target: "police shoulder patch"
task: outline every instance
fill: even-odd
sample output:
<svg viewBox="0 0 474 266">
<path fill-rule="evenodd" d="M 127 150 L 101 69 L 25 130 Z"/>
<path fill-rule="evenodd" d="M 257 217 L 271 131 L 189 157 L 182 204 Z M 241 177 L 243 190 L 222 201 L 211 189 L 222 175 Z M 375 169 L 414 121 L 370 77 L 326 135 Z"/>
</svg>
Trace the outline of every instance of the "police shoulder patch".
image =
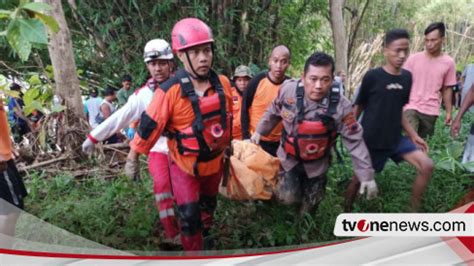
<svg viewBox="0 0 474 266">
<path fill-rule="evenodd" d="M 293 119 L 295 116 L 296 115 L 292 112 L 288 110 L 283 108 L 281 112 L 281 115 L 282 119 L 289 121 L 293 120 Z"/>
<path fill-rule="evenodd" d="M 292 105 L 296 103 L 296 99 L 292 97 L 288 97 L 287 99 L 286 97 L 286 103 L 290 105 Z"/>
</svg>

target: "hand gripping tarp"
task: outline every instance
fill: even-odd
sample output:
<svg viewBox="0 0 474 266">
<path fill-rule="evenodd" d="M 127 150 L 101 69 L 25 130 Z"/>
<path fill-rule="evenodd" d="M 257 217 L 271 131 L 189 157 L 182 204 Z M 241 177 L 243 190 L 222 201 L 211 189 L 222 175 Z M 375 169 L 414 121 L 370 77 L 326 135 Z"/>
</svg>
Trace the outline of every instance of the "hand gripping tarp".
<svg viewBox="0 0 474 266">
<path fill-rule="evenodd" d="M 280 165 L 278 158 L 272 156 L 264 151 L 261 147 L 251 143 L 242 141 L 234 140 L 232 143 L 233 153 L 230 158 L 230 175 L 225 185 L 221 185 L 219 190 L 221 194 L 228 198 L 236 200 L 268 200 L 271 198 L 277 182 L 277 175 L 279 171 Z"/>
</svg>

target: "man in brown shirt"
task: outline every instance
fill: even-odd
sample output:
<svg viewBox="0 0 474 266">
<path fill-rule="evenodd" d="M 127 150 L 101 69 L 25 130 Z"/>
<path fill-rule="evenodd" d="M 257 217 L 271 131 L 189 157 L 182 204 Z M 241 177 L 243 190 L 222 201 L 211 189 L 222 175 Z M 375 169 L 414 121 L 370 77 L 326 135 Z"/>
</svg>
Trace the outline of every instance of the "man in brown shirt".
<svg viewBox="0 0 474 266">
<path fill-rule="evenodd" d="M 260 137 L 269 134 L 278 123 L 282 122 L 284 130 L 282 134 L 281 143 L 277 151 L 277 155 L 281 162 L 282 171 L 277 188 L 276 196 L 286 204 L 303 201 L 299 214 L 312 211 L 318 206 L 324 195 L 327 177 L 326 173 L 330 164 L 330 150 L 336 140 L 337 134 L 341 134 L 343 143 L 350 152 L 355 174 L 361 182 L 361 195 L 367 188 L 367 197 L 371 198 L 376 196 L 378 190 L 374 178 L 374 173 L 367 148 L 362 137 L 363 129 L 355 119 L 351 109 L 351 102 L 339 93 L 339 87 L 331 88 L 334 70 L 334 61 L 328 54 L 316 52 L 307 59 L 301 80 L 289 80 L 282 85 L 279 93 L 260 121 L 255 132 L 250 139 L 253 143 L 260 143 Z"/>
</svg>

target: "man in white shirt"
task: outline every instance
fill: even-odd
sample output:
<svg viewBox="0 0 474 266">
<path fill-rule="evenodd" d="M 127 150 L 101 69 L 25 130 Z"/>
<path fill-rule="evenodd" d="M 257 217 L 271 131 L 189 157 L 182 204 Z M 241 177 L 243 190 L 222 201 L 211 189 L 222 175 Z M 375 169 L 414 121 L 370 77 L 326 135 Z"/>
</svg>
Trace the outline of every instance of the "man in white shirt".
<svg viewBox="0 0 474 266">
<path fill-rule="evenodd" d="M 151 77 L 142 87 L 135 91 L 129 98 L 126 104 L 90 133 L 87 137 L 82 146 L 84 152 L 88 153 L 92 152 L 96 143 L 107 138 L 113 134 L 135 122 L 140 119 L 141 115 L 146 109 L 152 99 L 155 88 L 161 83 L 165 82 L 171 75 L 173 67 L 173 54 L 171 48 L 167 42 L 161 39 L 154 39 L 147 43 L 144 50 L 144 61 Z M 154 182 L 154 189 L 156 204 L 162 224 L 163 225 L 167 242 L 175 244 L 179 243 L 179 232 L 174 212 L 174 201 L 170 182 L 168 164 L 168 149 L 166 137 L 161 136 L 153 147 L 148 155 L 149 170 Z M 136 179 L 139 175 L 138 154 L 131 150 L 128 157 L 125 167 L 125 171 L 128 176 Z"/>
<path fill-rule="evenodd" d="M 96 118 L 100 111 L 100 106 L 103 100 L 101 97 L 98 97 L 98 90 L 95 88 L 93 88 L 90 93 L 90 98 L 84 102 L 84 110 L 88 119 L 90 127 L 94 129 L 99 124 L 96 122 Z"/>
</svg>

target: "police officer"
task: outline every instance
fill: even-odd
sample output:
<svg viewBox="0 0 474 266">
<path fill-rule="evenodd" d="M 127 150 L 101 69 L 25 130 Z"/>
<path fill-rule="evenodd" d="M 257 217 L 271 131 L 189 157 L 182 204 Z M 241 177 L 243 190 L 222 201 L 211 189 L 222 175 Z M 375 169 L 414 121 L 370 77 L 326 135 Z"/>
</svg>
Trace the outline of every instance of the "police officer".
<svg viewBox="0 0 474 266">
<path fill-rule="evenodd" d="M 282 137 L 277 151 L 277 155 L 281 162 L 282 169 L 276 193 L 277 198 L 287 204 L 301 202 L 300 214 L 314 210 L 323 198 L 327 179 L 326 175 L 330 162 L 330 148 L 335 144 L 337 135 L 341 133 L 343 143 L 350 152 L 353 163 L 354 171 L 361 183 L 360 193 L 363 194 L 367 188 L 367 198 L 375 197 L 378 191 L 374 178 L 374 173 L 367 148 L 362 137 L 362 128 L 355 119 L 351 109 L 351 102 L 339 93 L 338 87 L 332 87 L 334 68 L 334 62 L 331 56 L 318 52 L 310 56 L 306 62 L 301 80 L 290 80 L 285 82 L 280 89 L 279 95 L 273 102 L 260 121 L 255 132 L 250 139 L 253 143 L 260 143 L 260 137 L 269 134 L 274 127 L 281 121 L 283 125 Z"/>
</svg>

